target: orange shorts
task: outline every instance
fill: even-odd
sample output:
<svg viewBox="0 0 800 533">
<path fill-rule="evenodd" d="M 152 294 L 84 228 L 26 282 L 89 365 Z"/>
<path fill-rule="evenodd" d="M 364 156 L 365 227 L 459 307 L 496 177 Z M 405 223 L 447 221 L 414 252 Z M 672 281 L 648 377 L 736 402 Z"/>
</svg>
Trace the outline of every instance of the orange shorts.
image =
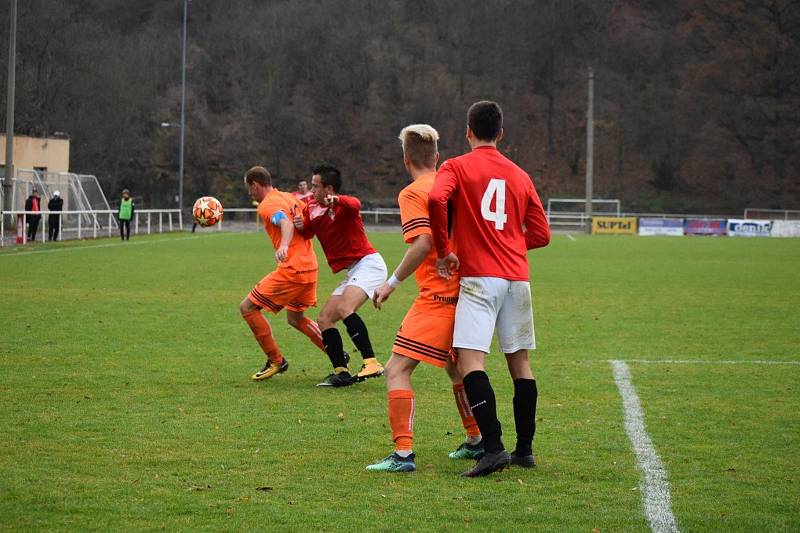
<svg viewBox="0 0 800 533">
<path fill-rule="evenodd" d="M 248 298 L 253 304 L 272 312 L 277 313 L 285 307 L 290 311 L 301 312 L 317 304 L 316 293 L 317 284 L 316 280 L 305 283 L 300 283 L 292 279 L 291 274 L 277 269 L 264 277 L 249 293 Z"/>
<path fill-rule="evenodd" d="M 437 313 L 431 313 L 430 308 L 430 302 L 416 300 L 404 318 L 398 331 L 392 350 L 395 353 L 442 368 L 452 356 L 451 352 L 455 315 L 455 305 L 444 305 L 438 306 Z"/>
</svg>

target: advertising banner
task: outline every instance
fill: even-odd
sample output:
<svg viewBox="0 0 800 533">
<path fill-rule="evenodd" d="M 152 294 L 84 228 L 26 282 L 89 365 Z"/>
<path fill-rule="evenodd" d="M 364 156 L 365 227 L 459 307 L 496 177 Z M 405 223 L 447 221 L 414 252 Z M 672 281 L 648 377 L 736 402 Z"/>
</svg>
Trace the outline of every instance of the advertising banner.
<svg viewBox="0 0 800 533">
<path fill-rule="evenodd" d="M 687 235 L 715 235 L 724 236 L 727 232 L 727 219 L 686 219 L 684 227 L 684 233 Z"/>
<path fill-rule="evenodd" d="M 592 218 L 592 234 L 623 234 L 636 235 L 637 231 L 637 221 L 636 217 L 612 217 L 596 216 Z"/>
<path fill-rule="evenodd" d="M 773 223 L 774 222 L 766 220 L 744 219 L 729 219 L 727 222 L 728 235 L 732 236 L 753 237 L 769 237 Z"/>
<path fill-rule="evenodd" d="M 800 237 L 800 221 L 796 221 L 774 220 L 770 235 L 771 237 Z"/>
<path fill-rule="evenodd" d="M 638 235 L 643 236 L 665 235 L 668 236 L 683 236 L 684 224 L 683 219 L 675 218 L 649 218 L 641 217 L 638 222 Z"/>
</svg>

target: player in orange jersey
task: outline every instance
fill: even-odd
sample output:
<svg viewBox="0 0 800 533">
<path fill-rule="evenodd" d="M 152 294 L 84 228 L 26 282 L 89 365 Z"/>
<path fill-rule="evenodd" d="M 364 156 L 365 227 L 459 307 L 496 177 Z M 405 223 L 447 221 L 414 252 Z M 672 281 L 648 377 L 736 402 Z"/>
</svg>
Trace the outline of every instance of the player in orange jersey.
<svg viewBox="0 0 800 533">
<path fill-rule="evenodd" d="M 276 314 L 285 306 L 289 324 L 308 337 L 318 348 L 324 352 L 320 331 L 316 323 L 303 315 L 308 307 L 316 305 L 316 292 L 318 268 L 317 261 L 311 242 L 295 232 L 291 217 L 303 209 L 303 204 L 291 194 L 279 191 L 273 187 L 270 173 L 262 166 L 254 166 L 245 173 L 244 182 L 252 198 L 258 202 L 258 213 L 275 249 L 275 257 L 278 262 L 277 268 L 261 280 L 240 304 L 240 311 L 266 356 L 267 360 L 263 368 L 252 376 L 252 380 L 263 380 L 288 370 L 288 363 L 277 346 L 269 323 L 261 312 L 264 308 Z"/>
<path fill-rule="evenodd" d="M 389 420 L 395 447 L 394 452 L 377 463 L 367 466 L 367 470 L 406 472 L 415 470 L 415 456 L 412 450 L 415 395 L 410 377 L 420 361 L 445 369 L 452 381 L 455 399 L 467 436 L 466 441 L 455 451 L 450 454 L 450 458 L 479 458 L 484 452 L 477 423 L 469 407 L 461 378 L 451 357 L 452 336 L 460 283 L 456 275 L 447 280 L 438 275 L 436 267 L 436 253 L 433 247 L 428 210 L 428 194 L 433 184 L 436 173 L 438 132 L 429 125 L 418 124 L 405 127 L 400 133 L 404 164 L 413 181 L 398 196 L 404 241 L 410 245 L 403 259 L 390 279 L 375 291 L 373 302 L 379 309 L 402 280 L 415 273 L 420 292 L 401 324 L 392 349 L 392 355 L 385 369 L 387 379 Z"/>
</svg>

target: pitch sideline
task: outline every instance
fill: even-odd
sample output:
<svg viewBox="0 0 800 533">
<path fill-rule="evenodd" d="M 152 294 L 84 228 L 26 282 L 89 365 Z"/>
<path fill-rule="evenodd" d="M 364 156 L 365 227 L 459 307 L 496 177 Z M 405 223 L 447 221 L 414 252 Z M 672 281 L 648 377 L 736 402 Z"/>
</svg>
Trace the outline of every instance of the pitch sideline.
<svg viewBox="0 0 800 533">
<path fill-rule="evenodd" d="M 72 246 L 42 250 L 34 250 L 19 252 L 12 252 L 0 253 L 0 259 L 7 257 L 19 257 L 28 255 L 32 255 L 70 251 L 85 250 L 123 246 L 132 246 L 148 244 L 165 243 L 171 243 L 179 241 L 198 239 L 208 237 L 195 235 L 184 237 L 163 239 L 143 240 L 110 243 L 82 246 Z"/>
<path fill-rule="evenodd" d="M 630 370 L 627 362 L 620 360 L 610 360 L 615 381 L 623 401 L 624 425 L 636 457 L 638 467 L 642 474 L 640 489 L 643 496 L 644 512 L 653 532 L 678 532 L 676 521 L 671 509 L 669 484 L 666 470 L 654 447 L 653 442 L 645 429 L 644 415 L 638 395 L 633 385 Z"/>
</svg>

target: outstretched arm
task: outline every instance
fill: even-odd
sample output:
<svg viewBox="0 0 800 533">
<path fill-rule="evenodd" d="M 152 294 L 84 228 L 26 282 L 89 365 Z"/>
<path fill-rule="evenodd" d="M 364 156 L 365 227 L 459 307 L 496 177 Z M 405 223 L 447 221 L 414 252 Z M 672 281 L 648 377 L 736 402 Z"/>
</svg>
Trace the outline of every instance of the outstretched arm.
<svg viewBox="0 0 800 533">
<path fill-rule="evenodd" d="M 417 236 L 409 247 L 400 263 L 388 281 L 386 282 L 375 291 L 373 298 L 373 303 L 376 308 L 380 309 L 382 302 L 386 301 L 398 285 L 417 270 L 425 259 L 432 248 L 432 240 L 429 234 L 422 234 Z"/>
<path fill-rule="evenodd" d="M 314 233 L 313 229 L 310 224 L 309 211 L 308 205 L 301 211 L 294 213 L 292 221 L 295 229 L 304 239 L 313 239 Z"/>
</svg>

